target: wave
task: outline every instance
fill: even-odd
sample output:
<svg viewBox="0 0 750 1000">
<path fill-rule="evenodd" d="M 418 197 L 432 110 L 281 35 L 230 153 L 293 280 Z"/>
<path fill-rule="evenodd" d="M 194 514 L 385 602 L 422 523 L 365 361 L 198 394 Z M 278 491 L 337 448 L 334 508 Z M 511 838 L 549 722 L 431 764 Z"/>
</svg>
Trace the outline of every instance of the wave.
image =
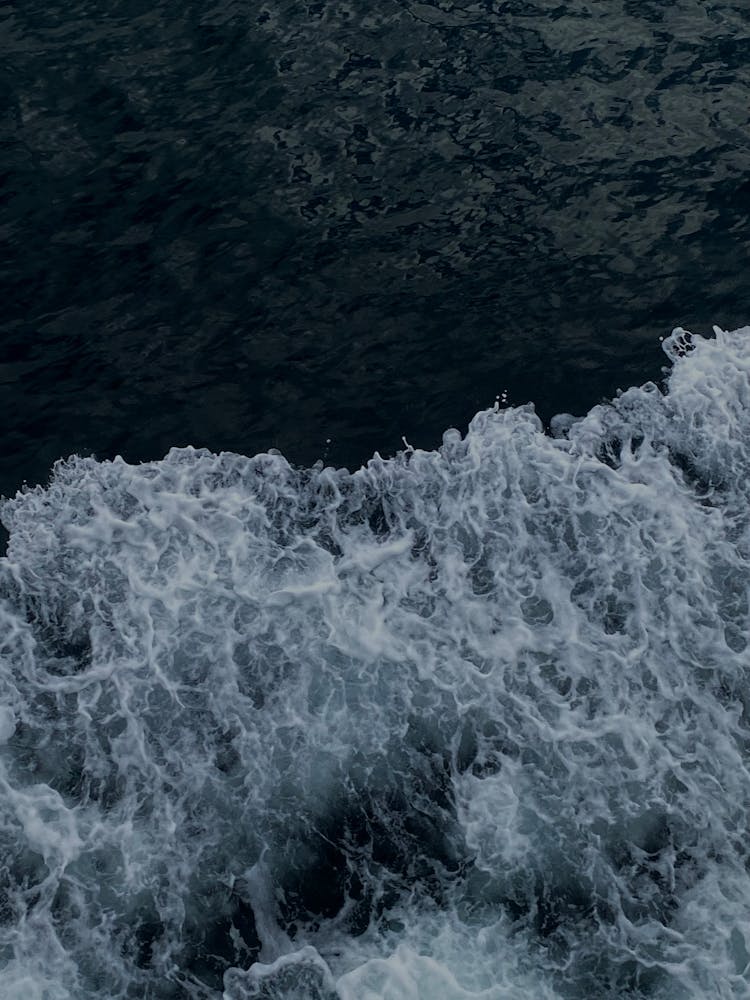
<svg viewBox="0 0 750 1000">
<path fill-rule="evenodd" d="M 278 452 L 248 457 L 182 448 L 143 465 L 76 457 L 56 463 L 49 485 L 27 490 L 1 504 L 11 541 L 0 567 L 0 971 L 6 1000 L 93 1000 L 108 997 L 346 1000 L 496 1000 L 645 997 L 664 999 L 750 996 L 750 715 L 747 673 L 750 578 L 750 332 L 749 328 L 705 339 L 677 330 L 663 345 L 671 363 L 665 382 L 630 389 L 578 419 L 560 416 L 547 434 L 531 406 L 479 412 L 464 435 L 450 429 L 438 451 L 407 450 L 356 471 L 292 468 Z"/>
</svg>

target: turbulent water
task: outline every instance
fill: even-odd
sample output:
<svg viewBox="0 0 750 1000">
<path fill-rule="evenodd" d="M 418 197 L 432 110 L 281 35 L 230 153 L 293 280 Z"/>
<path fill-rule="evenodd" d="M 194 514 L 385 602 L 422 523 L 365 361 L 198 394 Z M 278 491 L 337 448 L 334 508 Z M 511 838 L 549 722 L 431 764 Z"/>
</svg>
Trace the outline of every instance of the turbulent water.
<svg viewBox="0 0 750 1000">
<path fill-rule="evenodd" d="M 221 999 L 228 1000 L 545 1000 L 624 997 L 693 1000 L 750 996 L 750 685 L 747 678 L 750 577 L 750 328 L 703 339 L 677 331 L 663 344 L 672 364 L 664 384 L 631 389 L 579 420 L 557 417 L 549 436 L 530 407 L 480 411 L 465 436 L 448 430 L 438 451 L 406 450 L 388 462 L 376 456 L 355 474 L 321 466 L 297 471 L 278 453 L 247 457 L 183 449 L 143 466 L 75 458 L 57 464 L 50 484 L 21 493 L 1 507 L 11 544 L 0 566 L 2 641 L 0 668 L 0 954 L 3 1000 Z"/>
<path fill-rule="evenodd" d="M 673 323 L 737 325 L 748 315 L 747 109 L 750 98 L 747 0 L 28 0 L 1 14 L 3 259 L 0 494 L 43 479 L 60 454 L 49 484 L 0 504 L 9 552 L 0 560 L 0 1000 L 750 1000 L 750 328 L 710 339 L 675 332 L 666 382 L 629 390 L 580 418 L 615 386 L 659 376 L 655 334 Z"/>
</svg>

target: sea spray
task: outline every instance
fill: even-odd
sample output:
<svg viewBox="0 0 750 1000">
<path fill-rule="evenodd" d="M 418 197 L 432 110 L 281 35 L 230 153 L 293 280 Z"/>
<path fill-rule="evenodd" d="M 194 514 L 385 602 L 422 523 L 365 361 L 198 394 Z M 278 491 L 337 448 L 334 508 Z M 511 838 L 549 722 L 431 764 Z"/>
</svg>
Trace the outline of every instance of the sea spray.
<svg viewBox="0 0 750 1000">
<path fill-rule="evenodd" d="M 677 331 L 664 344 L 672 366 L 664 385 L 632 388 L 578 420 L 563 417 L 547 435 L 531 406 L 479 412 L 464 437 L 449 430 L 440 449 L 374 458 L 360 471 L 292 468 L 278 452 L 249 458 L 183 448 L 142 466 L 75 458 L 57 463 L 50 482 L 4 502 L 1 514 L 11 538 L 0 572 L 0 975 L 7 1000 L 98 1000 L 134 997 L 293 1000 L 501 1000 L 644 997 L 677 1000 L 750 996 L 750 817 L 748 640 L 750 576 L 750 329 L 703 339 Z"/>
</svg>

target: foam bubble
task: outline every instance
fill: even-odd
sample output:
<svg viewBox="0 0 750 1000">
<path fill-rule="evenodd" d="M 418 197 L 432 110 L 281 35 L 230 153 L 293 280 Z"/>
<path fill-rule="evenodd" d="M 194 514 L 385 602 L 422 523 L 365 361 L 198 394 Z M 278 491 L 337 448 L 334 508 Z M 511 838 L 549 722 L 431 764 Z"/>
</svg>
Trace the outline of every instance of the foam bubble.
<svg viewBox="0 0 750 1000">
<path fill-rule="evenodd" d="M 8 706 L 0 706 L 0 743 L 4 743 L 8 741 L 15 731 L 15 718 L 12 708 Z"/>
</svg>

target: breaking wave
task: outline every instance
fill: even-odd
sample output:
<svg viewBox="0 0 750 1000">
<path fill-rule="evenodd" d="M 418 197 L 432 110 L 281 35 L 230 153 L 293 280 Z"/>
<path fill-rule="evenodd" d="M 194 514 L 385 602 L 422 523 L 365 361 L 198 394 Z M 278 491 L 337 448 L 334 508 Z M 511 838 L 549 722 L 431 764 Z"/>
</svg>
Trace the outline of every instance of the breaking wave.
<svg viewBox="0 0 750 1000">
<path fill-rule="evenodd" d="M 531 406 L 480 412 L 464 437 L 451 429 L 436 452 L 408 449 L 389 461 L 376 456 L 361 470 L 293 469 L 278 452 L 249 458 L 183 448 L 146 465 L 76 458 L 57 463 L 50 484 L 21 493 L 1 507 L 11 540 L 0 570 L 0 970 L 5 1000 L 98 1000 L 120 998 L 228 1000 L 540 1000 L 637 997 L 678 1000 L 750 996 L 750 697 L 748 640 L 750 579 L 750 328 L 703 339 L 678 330 L 663 344 L 672 364 L 664 384 L 630 389 L 581 418 L 557 417 L 546 434 Z"/>
</svg>

